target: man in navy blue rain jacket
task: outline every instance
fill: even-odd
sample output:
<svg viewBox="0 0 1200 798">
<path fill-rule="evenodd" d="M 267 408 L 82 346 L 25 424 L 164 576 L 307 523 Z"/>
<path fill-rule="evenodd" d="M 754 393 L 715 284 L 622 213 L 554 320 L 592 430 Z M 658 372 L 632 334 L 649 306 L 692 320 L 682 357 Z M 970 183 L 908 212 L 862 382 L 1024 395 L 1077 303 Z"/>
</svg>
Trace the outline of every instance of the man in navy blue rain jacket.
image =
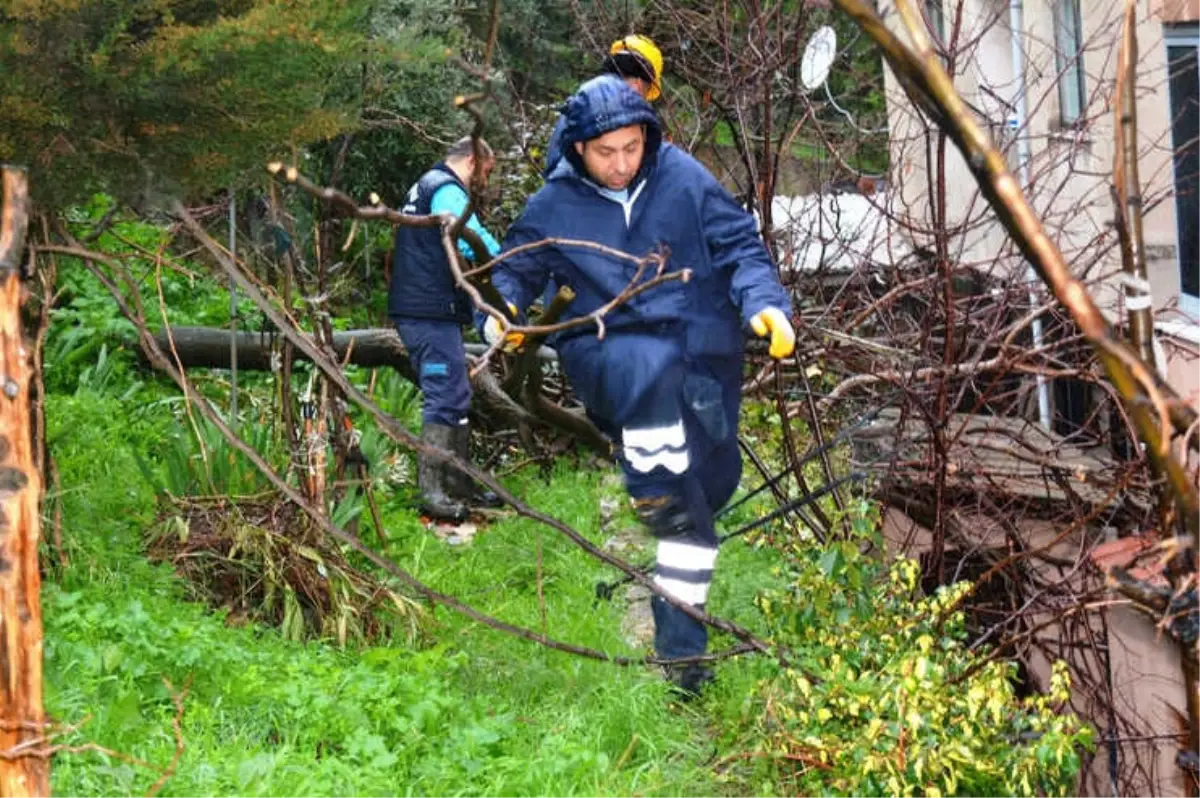
<svg viewBox="0 0 1200 798">
<path fill-rule="evenodd" d="M 469 453 L 468 411 L 471 398 L 461 325 L 471 323 L 473 307 L 469 298 L 454 282 L 438 227 L 397 227 L 388 308 L 418 378 L 423 397 L 421 440 L 465 459 Z M 435 165 L 411 187 L 402 212 L 419 215 L 446 213 L 457 217 L 466 211 L 469 200 L 468 185 L 476 165 L 470 137 L 461 139 L 451 147 L 444 161 Z M 419 484 L 424 512 L 437 519 L 457 522 L 466 518 L 470 504 L 496 505 L 499 500 L 489 491 L 478 491 L 466 476 L 423 455 L 419 460 Z M 500 246 L 473 214 L 465 225 L 481 238 L 492 256 Z M 480 171 L 485 185 L 495 161 L 490 148 L 481 141 L 479 146 L 486 160 Z M 460 239 L 458 248 L 466 258 L 474 255 L 468 244 Z"/>
<path fill-rule="evenodd" d="M 655 582 L 675 599 L 704 608 L 717 553 L 713 514 L 732 496 L 740 477 L 741 463 L 736 434 L 742 379 L 744 321 L 760 336 L 770 335 L 771 356 L 785 358 L 795 348 L 788 295 L 781 285 L 752 218 L 698 161 L 663 140 L 652 106 L 617 77 L 601 76 L 585 83 L 564 107 L 565 157 L 507 234 L 505 250 L 549 238 L 582 239 L 638 256 L 666 250 L 669 270 L 690 269 L 691 281 L 670 281 L 642 293 L 605 316 L 606 335 L 600 340 L 592 324 L 562 332 L 551 339 L 569 381 L 595 423 L 619 443 L 620 462 L 635 510 L 658 540 Z M 509 304 L 523 310 L 546 287 L 570 286 L 576 293 L 562 320 L 585 316 L 615 298 L 634 278 L 635 264 L 589 249 L 561 244 L 534 249 L 501 262 L 493 271 L 493 283 Z M 707 647 L 706 627 L 657 596 L 652 600 L 658 656 L 675 659 L 703 654 Z M 713 674 L 695 664 L 670 668 L 667 675 L 687 694 L 694 694 Z M 476 313 L 486 339 L 494 343 L 504 335 L 497 320 Z M 505 347 L 518 344 L 515 333 Z"/>
</svg>

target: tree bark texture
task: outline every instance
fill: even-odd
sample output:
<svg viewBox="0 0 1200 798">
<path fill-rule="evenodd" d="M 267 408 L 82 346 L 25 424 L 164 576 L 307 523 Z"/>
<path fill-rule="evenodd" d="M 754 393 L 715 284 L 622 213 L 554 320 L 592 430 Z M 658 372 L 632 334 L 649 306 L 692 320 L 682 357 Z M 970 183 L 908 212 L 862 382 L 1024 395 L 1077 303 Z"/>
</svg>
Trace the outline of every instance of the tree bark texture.
<svg viewBox="0 0 1200 798">
<path fill-rule="evenodd" d="M 484 415 L 491 415 L 512 423 L 533 423 L 556 428 L 575 436 L 584 444 L 606 456 L 611 452 L 611 444 L 580 411 L 562 408 L 540 397 L 523 396 L 524 405 L 508 395 L 489 371 L 483 370 L 471 379 L 476 411 Z M 417 383 L 405 349 L 396 332 L 387 328 L 373 328 L 333 333 L 333 347 L 339 361 L 366 368 L 390 367 L 409 382 Z M 156 343 L 171 357 L 177 357 L 182 368 L 230 368 L 230 330 L 218 328 L 186 326 L 172 326 L 169 338 L 166 330 L 159 330 L 154 336 Z M 238 331 L 238 369 L 261 371 L 271 370 L 283 342 L 282 336 L 269 332 Z M 553 349 L 543 346 L 537 350 L 536 358 L 544 362 L 557 361 Z M 477 356 L 487 352 L 487 345 L 466 343 L 467 354 Z M 303 352 L 296 350 L 292 354 L 296 360 L 307 360 Z"/>
<path fill-rule="evenodd" d="M 394 368 L 407 379 L 416 381 L 405 349 L 394 329 L 377 328 L 334 332 L 333 345 L 339 360 L 346 363 L 346 352 L 350 349 L 349 364 L 367 368 L 384 367 Z M 179 359 L 186 368 L 230 368 L 230 331 L 221 328 L 186 326 L 173 326 L 170 331 Z M 263 371 L 272 369 L 272 354 L 281 348 L 283 337 L 271 332 L 239 331 L 237 335 L 238 365 L 240 369 Z M 165 329 L 155 333 L 155 340 L 165 352 L 172 352 Z M 486 345 L 469 343 L 464 346 L 469 354 L 479 356 L 487 350 Z M 538 353 L 540 359 L 547 361 L 556 359 L 553 350 L 543 346 Z M 293 356 L 300 360 L 306 359 L 301 352 Z"/>
<path fill-rule="evenodd" d="M 44 728 L 42 668 L 43 638 L 38 557 L 40 475 L 34 465 L 30 399 L 30 352 L 26 347 L 21 324 L 21 265 L 28 220 L 28 188 L 25 170 L 7 166 L 3 168 L 3 210 L 0 216 L 0 647 L 0 796 L 49 795 L 49 761 L 42 751 Z"/>
</svg>

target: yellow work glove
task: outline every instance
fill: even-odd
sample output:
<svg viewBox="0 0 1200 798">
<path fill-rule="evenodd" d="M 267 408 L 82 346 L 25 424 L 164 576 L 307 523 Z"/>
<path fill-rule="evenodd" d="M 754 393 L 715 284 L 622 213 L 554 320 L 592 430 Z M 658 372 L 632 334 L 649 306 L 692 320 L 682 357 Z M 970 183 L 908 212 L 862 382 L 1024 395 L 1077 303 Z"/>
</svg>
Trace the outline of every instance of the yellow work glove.
<svg viewBox="0 0 1200 798">
<path fill-rule="evenodd" d="M 489 316 L 484 326 L 484 337 L 488 344 L 493 345 L 503 337 L 504 341 L 502 347 L 503 351 L 511 353 L 519 349 L 524 343 L 524 334 L 513 332 L 503 334 L 499 321 L 494 317 Z M 517 317 L 517 308 L 511 303 L 507 303 L 513 317 Z"/>
<path fill-rule="evenodd" d="M 781 359 L 787 357 L 793 353 L 795 346 L 795 333 L 787 316 L 782 310 L 772 307 L 768 307 L 751 318 L 750 324 L 754 332 L 760 337 L 764 337 L 770 334 L 769 354 L 776 359 Z"/>
</svg>

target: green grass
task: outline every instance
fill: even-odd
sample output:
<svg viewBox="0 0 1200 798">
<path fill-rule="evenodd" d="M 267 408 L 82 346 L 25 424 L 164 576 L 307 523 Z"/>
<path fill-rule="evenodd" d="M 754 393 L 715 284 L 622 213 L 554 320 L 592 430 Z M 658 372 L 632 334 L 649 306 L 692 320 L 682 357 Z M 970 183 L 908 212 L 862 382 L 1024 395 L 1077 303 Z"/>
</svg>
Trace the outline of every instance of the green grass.
<svg viewBox="0 0 1200 798">
<path fill-rule="evenodd" d="M 162 795 L 510 795 L 717 795 L 957 793 L 972 794 L 1068 794 L 1091 731 L 1053 708 L 1068 696 L 1065 682 L 1050 696 L 1015 699 L 1009 664 L 974 671 L 961 610 L 948 619 L 941 612 L 965 583 L 923 599 L 916 595 L 918 566 L 911 560 L 888 567 L 862 555 L 858 546 L 875 535 L 875 517 L 865 501 L 850 515 L 857 538 L 821 546 L 792 536 L 774 550 L 742 537 L 723 546 L 708 609 L 789 648 L 794 665 L 785 671 L 764 656 L 721 663 L 716 684 L 695 704 L 679 706 L 656 671 L 584 659 L 505 635 L 440 607 L 432 610 L 423 644 L 340 648 L 323 641 L 292 642 L 277 631 L 188 601 L 186 587 L 168 568 L 147 562 L 141 545 L 156 516 L 156 496 L 144 472 L 163 467 L 179 408 L 158 380 L 148 380 L 132 401 L 86 389 L 49 397 L 50 440 L 63 480 L 64 533 L 71 566 L 50 574 L 44 590 L 46 706 L 54 720 L 75 728 L 55 741 L 75 748 L 91 741 L 122 756 L 87 749 L 54 758 L 53 791 L 76 795 L 145 793 L 160 773 L 127 757 L 164 767 L 175 754 L 173 686 L 188 689 L 182 722 L 183 754 Z M 596 600 L 595 584 L 614 575 L 559 534 L 512 515 L 485 527 L 470 546 L 450 546 L 422 527 L 411 508 L 411 484 L 380 491 L 391 557 L 423 581 L 515 625 L 541 629 L 538 553 L 547 635 L 613 654 L 639 656 L 621 637 L 622 604 Z M 599 505 L 624 495 L 616 473 L 562 460 L 547 478 L 531 469 L 506 480 L 517 496 L 558 516 L 600 546 L 633 520 L 627 508 L 605 523 Z M 777 462 L 780 430 L 768 408 L 748 406 L 746 435 Z M 925 751 L 921 773 L 893 758 L 898 744 Z M 794 765 L 785 755 L 823 756 L 829 771 Z M 738 510 L 725 529 L 763 512 L 763 505 Z M 651 547 L 645 540 L 632 562 L 648 561 Z M 979 695 L 987 697 L 990 715 L 979 715 Z M 1045 733 L 1014 741 L 1029 728 Z M 391 444 L 373 442 L 377 458 Z M 713 649 L 732 642 L 714 634 Z M 953 678 L 974 672 L 964 686 Z"/>
<path fill-rule="evenodd" d="M 186 600 L 184 587 L 168 568 L 146 562 L 140 540 L 155 516 L 155 495 L 136 465 L 135 451 L 151 464 L 173 421 L 150 384 L 136 404 L 88 392 L 49 397 L 50 437 L 63 480 L 64 532 L 72 567 L 48 581 L 44 594 L 47 710 L 62 723 L 87 722 L 61 742 L 89 742 L 163 766 L 176 750 L 171 725 L 175 710 L 164 677 L 178 688 L 189 684 L 182 726 L 185 748 L 177 770 L 162 795 L 457 794 L 712 794 L 761 789 L 724 784 L 710 764 L 732 752 L 709 729 L 711 715 L 738 715 L 750 684 L 773 666 L 761 660 L 726 663 L 713 694 L 692 708 L 672 704 L 658 672 L 589 661 L 512 638 L 440 608 L 434 611 L 434 645 L 417 651 L 394 645 L 344 651 L 321 642 L 290 643 L 272 628 L 230 624 L 224 615 Z M 536 552 L 540 541 L 549 635 L 616 654 L 635 654 L 619 636 L 621 605 L 594 600 L 595 582 L 614 575 L 553 530 L 516 516 L 491 524 L 467 547 L 450 547 L 420 526 L 403 487 L 381 502 L 391 540 L 387 553 L 425 582 L 513 623 L 540 628 Z M 547 482 L 531 470 L 509 481 L 533 506 L 546 507 L 599 544 L 630 519 L 626 510 L 609 529 L 599 529 L 598 500 L 623 497 L 619 478 L 563 462 Z M 53 792 L 78 795 L 143 793 L 159 774 L 93 751 L 58 755 L 53 764 Z M 750 597 L 769 582 L 775 555 L 738 541 L 723 549 L 710 610 L 760 628 Z"/>
</svg>

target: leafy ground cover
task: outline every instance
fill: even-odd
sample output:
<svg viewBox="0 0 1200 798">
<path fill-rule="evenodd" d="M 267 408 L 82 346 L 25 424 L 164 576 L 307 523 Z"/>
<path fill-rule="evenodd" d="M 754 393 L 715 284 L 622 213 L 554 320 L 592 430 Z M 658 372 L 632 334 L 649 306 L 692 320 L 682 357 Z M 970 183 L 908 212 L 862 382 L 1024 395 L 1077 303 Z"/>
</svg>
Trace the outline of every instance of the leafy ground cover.
<svg viewBox="0 0 1200 798">
<path fill-rule="evenodd" d="M 176 749 L 170 722 L 176 710 L 163 680 L 190 687 L 182 727 L 187 749 L 163 794 L 671 794 L 720 792 L 715 774 L 704 765 L 715 753 L 701 708 L 672 707 L 662 682 L 653 672 L 586 661 L 509 638 L 437 609 L 431 621 L 432 642 L 416 647 L 389 645 L 344 649 L 321 641 L 290 642 L 279 630 L 236 622 L 193 601 L 167 565 L 150 565 L 141 553 L 145 532 L 156 520 L 155 497 L 131 453 L 168 435 L 152 410 L 129 413 L 118 398 L 87 393 L 52 401 L 53 433 L 70 429 L 55 445 L 64 486 L 64 523 L 71 566 L 45 588 L 48 709 L 64 721 L 91 718 L 75 735 L 140 759 L 165 765 Z M 496 522 L 466 547 L 450 547 L 425 530 L 400 497 L 383 508 L 393 542 L 387 552 L 421 578 L 518 624 L 540 625 L 534 548 L 541 537 L 548 631 L 562 638 L 616 652 L 629 652 L 619 634 L 621 606 L 595 600 L 594 581 L 606 574 L 566 542 L 519 519 Z M 101 755 L 86 753 L 56 759 L 54 791 L 71 794 L 137 793 L 157 779 L 156 774 Z M 619 485 L 605 475 L 563 467 L 549 483 L 527 485 L 530 498 L 594 534 L 598 498 L 614 495 Z M 766 572 L 771 553 L 747 548 L 728 557 L 728 572 Z M 741 603 L 744 615 L 755 616 L 748 588 L 728 579 L 713 605 Z"/>
<path fill-rule="evenodd" d="M 64 722 L 88 721 L 65 742 L 91 740 L 147 762 L 167 764 L 174 753 L 172 685 L 189 687 L 181 729 L 186 748 L 163 794 L 732 794 L 835 793 L 1066 793 L 1088 731 L 1054 710 L 1061 694 L 1026 704 L 1014 698 L 1009 669 L 997 663 L 954 685 L 974 660 L 961 646 L 961 618 L 940 616 L 954 593 L 926 599 L 916 596 L 913 564 L 885 568 L 847 542 L 826 548 L 803 542 L 785 550 L 738 539 L 725 547 L 710 607 L 801 653 L 790 669 L 764 657 L 726 662 L 710 695 L 691 706 L 674 703 L 655 671 L 588 661 L 510 638 L 440 609 L 433 612 L 420 642 L 339 647 L 328 640 L 288 640 L 282 632 L 194 602 L 170 566 L 150 564 L 144 555 L 146 535 L 156 522 L 156 498 L 132 452 L 154 461 L 173 421 L 155 405 L 84 391 L 50 401 L 51 434 L 63 479 L 64 525 L 71 566 L 48 582 L 45 592 L 48 709 Z M 420 525 L 402 485 L 384 504 L 389 555 L 427 582 L 517 624 L 542 626 L 536 551 L 540 547 L 546 630 L 554 636 L 615 653 L 637 653 L 621 635 L 622 602 L 596 601 L 595 583 L 612 575 L 554 532 L 517 517 L 494 522 L 466 546 L 450 546 Z M 621 494 L 615 475 L 563 463 L 547 481 L 532 473 L 511 478 L 521 493 L 604 544 L 625 520 L 622 513 L 605 525 L 599 508 Z M 78 753 L 55 759 L 55 792 L 83 795 L 142 792 L 158 774 L 100 754 Z M 860 530 L 870 535 L 870 514 L 862 515 Z"/>
</svg>

